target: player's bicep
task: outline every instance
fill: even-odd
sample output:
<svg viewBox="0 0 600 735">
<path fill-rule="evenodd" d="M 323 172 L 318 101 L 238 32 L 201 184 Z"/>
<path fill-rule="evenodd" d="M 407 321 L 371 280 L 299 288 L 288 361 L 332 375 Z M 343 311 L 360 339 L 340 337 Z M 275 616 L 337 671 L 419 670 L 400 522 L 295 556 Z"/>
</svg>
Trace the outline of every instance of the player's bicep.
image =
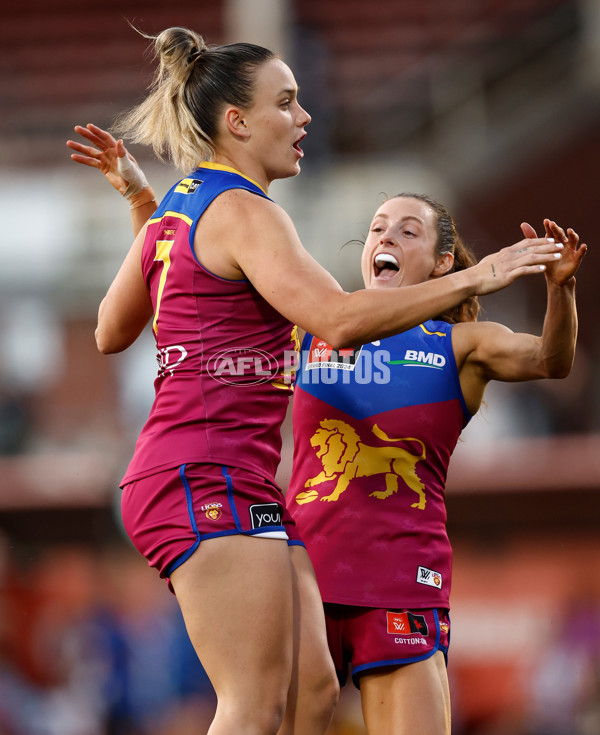
<svg viewBox="0 0 600 735">
<path fill-rule="evenodd" d="M 140 334 L 153 314 L 153 307 L 143 277 L 141 263 L 141 255 L 145 234 L 145 227 L 137 237 L 100 305 L 96 333 L 96 340 L 99 351 L 106 353 L 118 352 L 130 346 Z"/>
<path fill-rule="evenodd" d="M 467 358 L 467 363 L 476 366 L 480 371 L 485 380 L 514 381 L 528 380 L 543 376 L 540 355 L 540 338 L 526 333 L 515 333 L 504 325 L 488 322 L 475 325 L 476 331 L 474 335 L 473 348 Z"/>
<path fill-rule="evenodd" d="M 302 246 L 291 220 L 281 209 L 268 202 L 268 207 L 264 207 L 247 220 L 243 247 L 236 248 L 236 259 L 242 271 L 261 295 L 286 318 L 312 333 L 317 333 L 327 321 L 327 315 L 340 307 L 340 297 L 345 293 L 337 282 Z"/>
</svg>

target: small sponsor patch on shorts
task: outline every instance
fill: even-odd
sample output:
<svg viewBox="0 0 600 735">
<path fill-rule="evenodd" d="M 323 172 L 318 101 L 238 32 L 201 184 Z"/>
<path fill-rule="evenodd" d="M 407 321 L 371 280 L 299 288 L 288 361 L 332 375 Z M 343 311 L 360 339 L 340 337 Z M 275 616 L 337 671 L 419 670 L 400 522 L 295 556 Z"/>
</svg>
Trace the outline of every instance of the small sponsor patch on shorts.
<svg viewBox="0 0 600 735">
<path fill-rule="evenodd" d="M 262 528 L 268 526 L 278 526 L 282 525 L 282 507 L 277 503 L 265 503 L 263 504 L 254 504 L 249 507 L 249 511 L 252 529 Z"/>
<path fill-rule="evenodd" d="M 396 612 L 390 611 L 386 611 L 387 625 L 387 630 L 388 634 L 399 635 L 408 635 L 419 634 L 422 636 L 428 636 L 428 627 L 424 616 L 419 614 L 415 614 L 409 611 Z M 421 642 L 426 643 L 423 639 Z"/>
<path fill-rule="evenodd" d="M 417 577 L 416 579 L 417 583 L 434 587 L 438 589 L 442 589 L 442 582 L 443 582 L 441 573 L 419 565 L 417 572 Z"/>
</svg>

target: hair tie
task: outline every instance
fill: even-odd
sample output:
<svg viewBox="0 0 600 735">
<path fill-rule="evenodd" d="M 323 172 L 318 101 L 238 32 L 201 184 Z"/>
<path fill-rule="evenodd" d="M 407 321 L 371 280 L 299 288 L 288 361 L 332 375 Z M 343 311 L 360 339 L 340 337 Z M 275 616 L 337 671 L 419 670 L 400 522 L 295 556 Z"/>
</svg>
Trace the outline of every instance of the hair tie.
<svg viewBox="0 0 600 735">
<path fill-rule="evenodd" d="M 194 63 L 206 50 L 205 48 L 201 48 L 194 52 L 193 52 L 188 56 L 187 61 L 188 65 L 190 65 Z"/>
</svg>

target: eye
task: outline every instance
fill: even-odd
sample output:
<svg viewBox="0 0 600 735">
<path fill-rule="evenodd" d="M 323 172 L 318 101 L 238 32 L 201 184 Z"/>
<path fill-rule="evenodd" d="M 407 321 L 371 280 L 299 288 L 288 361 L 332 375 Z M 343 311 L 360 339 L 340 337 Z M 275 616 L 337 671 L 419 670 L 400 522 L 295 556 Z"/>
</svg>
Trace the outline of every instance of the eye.
<svg viewBox="0 0 600 735">
<path fill-rule="evenodd" d="M 290 109 L 291 105 L 291 100 L 287 99 L 283 101 L 280 106 L 284 109 Z"/>
</svg>

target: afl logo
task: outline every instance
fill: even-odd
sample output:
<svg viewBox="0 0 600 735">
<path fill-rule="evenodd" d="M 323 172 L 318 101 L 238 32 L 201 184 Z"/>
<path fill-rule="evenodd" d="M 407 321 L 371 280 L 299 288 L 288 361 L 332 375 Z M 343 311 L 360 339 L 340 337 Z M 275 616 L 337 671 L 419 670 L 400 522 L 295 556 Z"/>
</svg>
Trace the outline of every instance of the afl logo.
<svg viewBox="0 0 600 735">
<path fill-rule="evenodd" d="M 273 380 L 277 375 L 279 371 L 277 360 L 268 352 L 254 348 L 236 348 L 221 351 L 212 356 L 208 362 L 207 369 L 210 376 L 222 383 L 229 385 L 256 385 Z"/>
</svg>

